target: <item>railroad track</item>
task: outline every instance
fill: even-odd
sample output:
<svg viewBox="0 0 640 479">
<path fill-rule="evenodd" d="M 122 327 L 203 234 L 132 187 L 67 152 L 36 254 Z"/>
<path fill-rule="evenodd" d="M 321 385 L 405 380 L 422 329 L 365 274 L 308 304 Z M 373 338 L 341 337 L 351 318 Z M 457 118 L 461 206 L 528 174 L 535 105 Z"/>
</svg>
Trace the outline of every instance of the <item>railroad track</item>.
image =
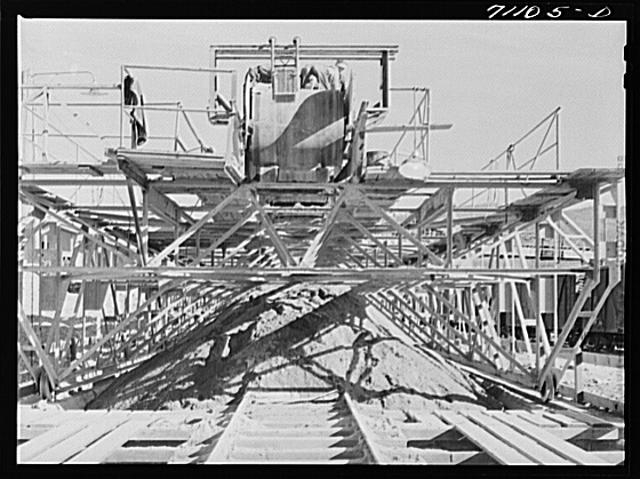
<svg viewBox="0 0 640 479">
<path fill-rule="evenodd" d="M 616 419 L 597 417 L 580 410 L 538 405 L 524 400 L 505 410 L 462 409 L 457 411 L 445 410 L 411 410 L 409 421 L 405 410 L 383 409 L 376 405 L 354 404 L 348 395 L 333 390 L 318 392 L 268 392 L 248 391 L 232 412 L 197 410 L 154 411 L 95 410 L 89 411 L 18 406 L 18 463 L 274 463 L 337 464 L 408 463 L 449 465 L 458 464 L 537 464 L 616 465 L 624 461 L 625 424 Z M 215 429 L 199 428 L 206 424 L 215 424 Z"/>
<path fill-rule="evenodd" d="M 325 392 L 247 392 L 234 413 L 232 418 L 208 459 L 208 463 L 241 462 L 260 463 L 295 463 L 364 464 L 377 462 L 375 454 L 372 450 L 357 418 L 352 403 L 346 394 L 334 390 Z"/>
</svg>

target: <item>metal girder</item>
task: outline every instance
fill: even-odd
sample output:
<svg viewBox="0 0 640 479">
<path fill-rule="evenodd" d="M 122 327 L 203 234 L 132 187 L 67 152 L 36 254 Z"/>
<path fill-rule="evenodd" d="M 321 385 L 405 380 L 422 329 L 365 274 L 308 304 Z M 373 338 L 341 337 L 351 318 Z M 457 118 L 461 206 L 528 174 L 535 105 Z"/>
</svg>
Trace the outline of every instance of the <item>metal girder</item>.
<svg viewBox="0 0 640 479">
<path fill-rule="evenodd" d="M 197 264 L 205 258 L 216 248 L 229 238 L 249 220 L 256 215 L 255 210 L 249 209 L 230 229 L 225 232 L 195 258 L 191 262 L 190 264 Z"/>
<path fill-rule="evenodd" d="M 179 280 L 170 281 L 152 295 L 132 313 L 122 320 L 118 326 L 113 329 L 98 341 L 87 351 L 82 354 L 80 358 L 73 360 L 69 366 L 60 375 L 60 379 L 63 379 L 70 374 L 71 374 L 75 367 L 85 362 L 104 344 L 115 335 L 119 333 L 141 313 L 156 300 L 183 280 L 179 279 Z"/>
<path fill-rule="evenodd" d="M 587 300 L 590 296 L 597 283 L 593 279 L 588 277 L 585 281 L 583 288 L 574 305 L 553 348 L 537 378 L 537 384 L 540 388 L 546 379 L 552 368 L 555 364 L 555 360 L 558 356 L 578 317 L 578 316 Z"/>
<path fill-rule="evenodd" d="M 325 222 L 314 237 L 299 263 L 301 267 L 314 267 L 317 259 L 318 254 L 325 243 L 338 217 L 340 210 L 346 199 L 347 195 L 347 191 L 345 188 L 340 195 L 329 213 Z"/>
<path fill-rule="evenodd" d="M 136 239 L 137 243 L 140 262 L 143 266 L 146 266 L 147 262 L 140 225 L 136 203 L 135 196 L 133 188 L 132 180 L 127 179 L 127 189 L 130 202 L 131 206 L 131 211 L 134 221 L 135 228 L 136 234 Z"/>
<path fill-rule="evenodd" d="M 54 384 L 58 383 L 61 376 L 58 375 L 56 369 L 49 356 L 45 351 L 43 346 L 37 336 L 31 325 L 25 316 L 23 311 L 22 304 L 18 301 L 18 319 L 19 323 L 30 342 L 36 354 L 40 360 L 48 376 Z"/>
<path fill-rule="evenodd" d="M 349 236 L 345 234 L 340 234 L 337 236 L 341 237 L 345 239 L 352 245 L 357 249 L 370 261 L 377 267 L 382 267 L 382 265 L 373 257 L 366 251 L 364 247 L 358 244 L 354 239 Z"/>
<path fill-rule="evenodd" d="M 124 173 L 126 177 L 134 181 L 141 187 L 147 189 L 149 184 L 149 182 L 144 171 L 132 162 L 123 157 L 117 157 L 118 169 Z"/>
<path fill-rule="evenodd" d="M 567 234 L 567 233 L 562 230 L 557 223 L 550 218 L 552 217 L 547 217 L 546 221 L 553 229 L 556 233 L 560 235 L 563 239 L 576 254 L 580 257 L 583 262 L 588 263 L 589 260 L 584 254 L 577 246 Z"/>
<path fill-rule="evenodd" d="M 448 198 L 450 187 L 441 187 L 433 194 L 423 201 L 421 205 L 412 213 L 400 223 L 402 227 L 407 227 L 414 218 L 416 222 L 416 227 L 420 228 L 443 213 L 447 205 Z"/>
<path fill-rule="evenodd" d="M 614 288 L 618 285 L 621 279 L 618 279 L 609 283 L 592 312 L 587 322 L 584 326 L 581 333 L 574 346 L 569 350 L 568 357 L 573 357 L 581 347 L 583 342 L 597 318 L 599 314 L 609 297 Z M 561 370 L 557 379 L 559 384 L 571 361 L 567 359 Z"/>
<path fill-rule="evenodd" d="M 277 253 L 283 267 L 293 266 L 297 264 L 296 262 L 289 252 L 279 236 L 273 224 L 260 204 L 256 193 L 253 189 L 250 193 L 250 200 L 258 214 L 261 221 L 275 247 Z"/>
<path fill-rule="evenodd" d="M 200 229 L 205 224 L 226 207 L 230 203 L 238 197 L 243 190 L 242 186 L 233 192 L 217 205 L 198 221 L 192 225 L 182 234 L 175 240 L 149 261 L 149 266 L 156 266 L 160 265 L 162 260 L 168 256 L 178 247 L 182 244 Z"/>
<path fill-rule="evenodd" d="M 510 354 L 488 334 L 471 321 L 462 313 L 449 301 L 439 292 L 426 283 L 422 283 L 421 287 L 425 288 L 450 310 L 454 315 L 458 317 L 471 329 L 477 332 L 489 344 L 512 364 L 521 370 L 527 375 L 531 374 L 526 367 L 525 367 Z"/>
<path fill-rule="evenodd" d="M 160 192 L 152 186 L 149 186 L 144 192 L 147 196 L 149 203 L 149 207 L 156 215 L 175 226 L 181 226 L 183 221 L 190 225 L 194 225 L 195 221 L 187 212 L 174 201 L 165 194 Z"/>
<path fill-rule="evenodd" d="M 82 235 L 90 241 L 110 250 L 127 261 L 131 259 L 129 256 L 121 251 L 122 246 L 118 245 L 111 245 L 95 238 L 90 235 L 81 228 L 73 224 L 74 221 L 80 224 L 84 227 L 98 231 L 102 234 L 105 234 L 75 217 L 72 219 L 66 217 L 65 215 L 54 212 L 51 208 L 43 205 L 32 195 L 25 191 L 20 191 L 20 194 L 31 204 L 36 208 L 52 216 L 67 225 L 75 232 Z M 133 252 L 127 250 L 127 253 L 133 255 Z"/>
<path fill-rule="evenodd" d="M 218 267 L 222 267 L 226 262 L 235 257 L 257 236 L 263 232 L 265 228 L 263 227 L 256 231 L 235 247 L 233 251 L 228 255 L 226 255 L 224 259 L 219 263 Z"/>
<path fill-rule="evenodd" d="M 364 194 L 360 190 L 355 190 L 360 198 L 364 201 L 367 206 L 382 217 L 389 225 L 401 235 L 403 236 L 416 246 L 422 253 L 426 254 L 433 263 L 440 266 L 444 265 L 444 261 L 436 255 L 428 248 L 419 241 L 414 235 L 401 225 L 380 207 L 374 203 Z"/>
<path fill-rule="evenodd" d="M 399 257 L 379 240 L 349 213 L 344 211 L 340 214 L 344 218 L 354 226 L 373 242 L 394 260 L 399 266 L 403 266 L 403 260 Z"/>
</svg>

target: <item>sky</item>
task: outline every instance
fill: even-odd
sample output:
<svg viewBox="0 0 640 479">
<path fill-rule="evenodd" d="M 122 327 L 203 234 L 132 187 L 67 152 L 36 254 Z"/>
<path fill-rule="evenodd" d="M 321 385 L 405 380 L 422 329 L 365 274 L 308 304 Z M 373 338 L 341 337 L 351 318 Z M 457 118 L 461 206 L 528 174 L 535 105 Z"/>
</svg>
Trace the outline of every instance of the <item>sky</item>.
<svg viewBox="0 0 640 479">
<path fill-rule="evenodd" d="M 286 44 L 297 34 L 303 44 L 398 44 L 400 52 L 391 66 L 391 86 L 423 86 L 430 89 L 432 96 L 432 123 L 453 123 L 453 129 L 433 133 L 431 141 L 431 162 L 433 170 L 478 169 L 557 107 L 561 107 L 560 125 L 561 169 L 569 170 L 587 166 L 615 166 L 618 155 L 624 155 L 624 119 L 625 93 L 623 88 L 625 31 L 623 22 L 361 21 L 133 21 L 21 19 L 19 28 L 20 68 L 31 72 L 81 70 L 91 70 L 97 83 L 118 84 L 121 64 L 169 65 L 207 67 L 209 63 L 209 45 L 220 43 L 265 43 L 271 35 Z M 202 108 L 207 104 L 206 78 L 202 76 L 140 76 L 147 102 L 179 97 L 187 106 Z M 365 67 L 353 66 L 357 92 L 379 98 L 377 91 L 379 75 L 376 65 Z M 386 122 L 401 123 L 411 115 L 411 98 L 398 98 L 395 94 L 391 97 L 393 115 Z M 157 131 L 173 122 L 164 117 L 149 124 Z M 95 127 L 101 121 L 90 113 L 87 122 Z M 516 151 L 516 158 L 525 157 L 529 151 Z M 242 65 L 234 64 L 239 70 L 240 79 L 244 73 Z"/>
</svg>

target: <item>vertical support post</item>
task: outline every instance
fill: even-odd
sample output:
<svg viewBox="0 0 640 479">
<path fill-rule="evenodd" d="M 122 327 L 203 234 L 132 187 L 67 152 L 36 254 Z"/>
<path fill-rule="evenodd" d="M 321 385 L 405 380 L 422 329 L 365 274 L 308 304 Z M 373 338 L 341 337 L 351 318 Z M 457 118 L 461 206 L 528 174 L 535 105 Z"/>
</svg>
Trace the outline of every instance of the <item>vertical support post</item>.
<svg viewBox="0 0 640 479">
<path fill-rule="evenodd" d="M 430 163 L 430 115 L 431 95 L 430 90 L 427 88 L 425 93 L 426 99 L 426 105 L 424 106 L 426 109 L 426 122 L 429 127 L 425 132 L 425 140 L 423 144 L 425 160 L 428 166 Z"/>
<path fill-rule="evenodd" d="M 146 188 L 142 188 L 142 203 L 143 211 L 141 232 L 142 234 L 142 252 L 145 259 L 145 264 L 148 257 L 149 227 L 149 202 L 148 193 Z"/>
<path fill-rule="evenodd" d="M 542 336 L 542 328 L 543 328 L 541 311 L 540 306 L 540 289 L 541 283 L 539 274 L 536 274 L 534 279 L 535 297 L 535 301 L 532 301 L 536 320 L 535 335 L 535 345 L 536 349 L 535 354 L 535 365 L 536 377 L 539 373 L 540 369 L 540 351 Z"/>
<path fill-rule="evenodd" d="M 386 250 L 387 248 L 387 241 L 385 240 L 383 244 L 384 244 L 385 248 L 384 255 L 384 264 L 385 268 L 388 267 L 388 255 Z"/>
<path fill-rule="evenodd" d="M 447 240 L 447 253 L 446 266 L 451 269 L 452 265 L 453 233 L 453 194 L 454 190 L 453 188 L 448 191 L 447 196 L 447 215 L 446 219 L 447 223 L 446 225 L 447 229 L 446 236 L 447 234 L 446 242 Z"/>
<path fill-rule="evenodd" d="M 120 70 L 120 95 L 119 118 L 120 119 L 119 126 L 119 147 L 122 148 L 123 146 L 123 135 L 124 123 L 123 119 L 124 111 L 123 112 L 125 102 L 124 95 L 124 66 L 121 65 Z"/>
<path fill-rule="evenodd" d="M 33 275 L 36 279 L 38 286 L 38 333 L 41 339 L 42 337 L 42 293 L 42 281 L 41 276 L 37 275 Z M 38 231 L 38 243 L 37 247 L 38 259 L 38 264 L 41 269 L 42 266 L 42 249 L 43 244 L 42 239 L 42 227 Z M 43 219 L 40 221 L 44 221 L 44 217 Z"/>
<path fill-rule="evenodd" d="M 556 155 L 555 164 L 556 170 L 560 171 L 560 150 L 559 123 L 560 119 L 559 112 L 558 110 L 555 115 L 555 126 L 556 146 L 555 151 Z"/>
<path fill-rule="evenodd" d="M 574 401 L 578 403 L 584 403 L 583 371 L 583 355 L 581 350 L 577 350 L 574 356 Z M 567 360 L 571 360 L 569 357 Z"/>
<path fill-rule="evenodd" d="M 517 352 L 516 347 L 516 338 L 515 315 L 515 297 L 512 290 L 511 297 L 511 338 L 512 354 L 515 354 Z M 505 296 L 506 294 L 506 284 L 505 286 Z"/>
<path fill-rule="evenodd" d="M 176 109 L 174 123 L 174 151 L 176 151 L 177 153 L 178 145 L 179 120 L 180 116 L 181 102 L 176 102 Z M 216 107 L 214 106 L 211 108 L 213 109 Z M 215 97 L 213 101 L 215 102 Z"/>
<path fill-rule="evenodd" d="M 593 279 L 598 283 L 600 279 L 600 247 L 601 243 L 600 232 L 600 186 L 598 182 L 596 182 L 593 187 L 594 188 L 593 197 L 593 234 L 594 238 L 593 242 L 594 246 L 593 260 L 594 264 Z"/>
<path fill-rule="evenodd" d="M 398 234 L 398 255 L 401 259 L 402 257 L 402 236 Z"/>
<path fill-rule="evenodd" d="M 534 226 L 535 230 L 535 268 L 538 269 L 540 268 L 540 223 L 536 222 Z"/>
<path fill-rule="evenodd" d="M 382 79 L 382 83 L 381 87 L 382 91 L 382 108 L 389 108 L 389 55 L 388 51 L 383 51 L 381 59 Z"/>
<path fill-rule="evenodd" d="M 624 251 L 625 247 L 624 242 L 625 219 L 622 212 L 622 206 L 624 199 L 622 192 L 622 180 L 616 182 L 615 190 L 616 218 L 616 263 L 618 274 L 618 278 L 620 278 L 622 274 L 622 269 L 624 258 Z M 617 167 L 622 170 L 625 167 L 624 156 L 617 156 Z"/>
<path fill-rule="evenodd" d="M 411 123 L 413 126 L 417 126 L 418 118 L 416 104 L 416 91 L 414 88 L 412 92 L 413 106 L 413 119 Z M 413 148 L 414 156 L 417 149 L 418 144 L 417 143 L 417 131 L 418 130 L 414 129 L 413 134 Z"/>
<path fill-rule="evenodd" d="M 423 258 L 422 251 L 418 249 L 417 252 L 417 267 L 421 267 L 423 263 Z M 422 227 L 418 226 L 416 234 L 416 236 L 419 242 L 422 243 Z"/>
<path fill-rule="evenodd" d="M 42 136 L 42 151 L 41 155 L 44 162 L 48 162 L 48 133 L 49 123 L 48 119 L 49 115 L 49 89 L 45 86 L 43 90 L 44 93 L 43 98 L 43 123 L 44 121 Z"/>
</svg>

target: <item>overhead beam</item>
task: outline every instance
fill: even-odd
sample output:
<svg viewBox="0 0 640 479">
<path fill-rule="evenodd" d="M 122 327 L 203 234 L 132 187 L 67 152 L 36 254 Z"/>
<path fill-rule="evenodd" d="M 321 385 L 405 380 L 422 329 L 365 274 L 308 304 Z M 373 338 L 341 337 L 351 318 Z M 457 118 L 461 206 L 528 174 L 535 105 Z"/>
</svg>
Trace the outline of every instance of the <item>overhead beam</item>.
<svg viewBox="0 0 640 479">
<path fill-rule="evenodd" d="M 149 202 L 149 206 L 152 211 L 161 218 L 175 226 L 181 226 L 183 221 L 190 225 L 194 225 L 195 221 L 187 212 L 174 201 L 166 195 L 156 190 L 153 186 L 149 186 L 145 192 Z"/>
</svg>

